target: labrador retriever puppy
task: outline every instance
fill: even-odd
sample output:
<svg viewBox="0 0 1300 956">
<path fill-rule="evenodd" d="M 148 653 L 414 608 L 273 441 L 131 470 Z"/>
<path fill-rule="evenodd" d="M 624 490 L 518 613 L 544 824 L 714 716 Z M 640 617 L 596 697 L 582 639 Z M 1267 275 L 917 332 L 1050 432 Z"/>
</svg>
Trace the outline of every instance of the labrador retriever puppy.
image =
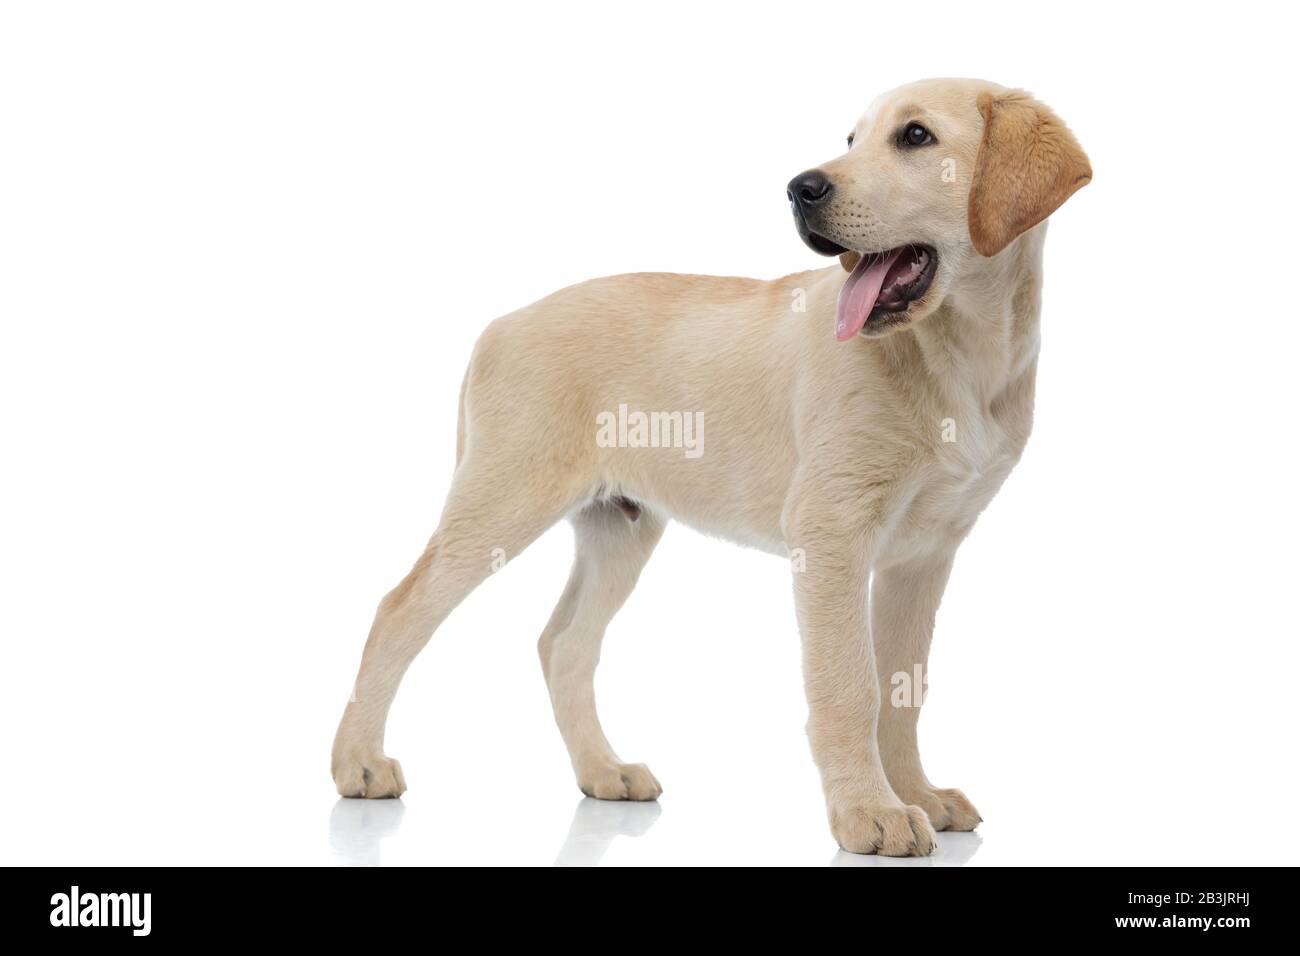
<svg viewBox="0 0 1300 956">
<path fill-rule="evenodd" d="M 890 700 L 893 677 L 925 673 L 935 615 L 958 547 L 1019 458 L 1031 429 L 1046 218 L 1092 176 L 1088 159 L 1062 121 L 1026 93 L 980 81 L 943 79 L 913 83 L 877 98 L 853 128 L 846 153 L 796 177 L 787 187 L 798 232 L 809 246 L 841 264 L 772 280 L 637 273 L 580 283 L 490 324 L 476 345 L 461 390 L 456 470 L 439 525 L 413 570 L 380 604 L 333 748 L 332 776 L 344 797 L 396 797 L 406 789 L 400 765 L 383 753 L 386 716 L 403 674 L 439 624 L 490 573 L 565 516 L 575 527 L 576 555 L 569 581 L 538 642 L 542 668 L 580 789 L 596 799 L 653 801 L 662 791 L 649 768 L 620 758 L 602 732 L 592 686 L 603 636 L 671 519 L 791 560 L 809 712 L 807 733 L 822 778 L 832 834 L 846 851 L 902 856 L 931 854 L 937 829 L 971 830 L 982 818 L 961 791 L 932 785 L 917 750 L 918 702 Z"/>
</svg>

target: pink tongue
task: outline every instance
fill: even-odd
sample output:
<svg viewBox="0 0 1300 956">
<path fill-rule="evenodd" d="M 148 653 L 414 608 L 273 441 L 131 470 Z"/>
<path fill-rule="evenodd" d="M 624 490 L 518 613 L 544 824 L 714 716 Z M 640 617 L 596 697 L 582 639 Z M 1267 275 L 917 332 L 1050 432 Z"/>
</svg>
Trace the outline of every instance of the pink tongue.
<svg viewBox="0 0 1300 956">
<path fill-rule="evenodd" d="M 903 252 L 903 246 L 888 253 L 871 256 L 863 256 L 845 282 L 839 294 L 836 312 L 836 338 L 840 343 L 849 340 L 860 332 L 875 305 L 889 269 Z"/>
</svg>

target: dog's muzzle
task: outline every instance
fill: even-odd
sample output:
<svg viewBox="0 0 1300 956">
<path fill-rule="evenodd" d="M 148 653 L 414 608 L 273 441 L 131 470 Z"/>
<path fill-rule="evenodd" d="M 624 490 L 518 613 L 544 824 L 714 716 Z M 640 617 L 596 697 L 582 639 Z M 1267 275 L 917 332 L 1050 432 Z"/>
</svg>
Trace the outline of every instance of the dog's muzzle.
<svg viewBox="0 0 1300 956">
<path fill-rule="evenodd" d="M 814 169 L 800 174 L 790 181 L 787 187 L 787 194 L 799 236 L 809 247 L 819 254 L 829 256 L 838 255 L 848 250 L 819 234 L 814 227 L 820 224 L 821 217 L 834 193 L 834 186 L 821 170 Z"/>
</svg>

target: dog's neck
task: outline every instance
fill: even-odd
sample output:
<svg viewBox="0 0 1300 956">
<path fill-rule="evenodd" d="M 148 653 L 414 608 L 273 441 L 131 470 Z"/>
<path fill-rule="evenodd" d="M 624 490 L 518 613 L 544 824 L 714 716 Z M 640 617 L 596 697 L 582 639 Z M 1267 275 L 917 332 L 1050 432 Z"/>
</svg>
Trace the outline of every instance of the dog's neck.
<svg viewBox="0 0 1300 956">
<path fill-rule="evenodd" d="M 908 329 L 881 339 L 882 353 L 893 371 L 906 375 L 913 384 L 922 379 L 933 398 L 955 409 L 973 407 L 984 414 L 1013 399 L 1031 404 L 1038 351 L 1042 252 L 1046 228 L 1045 222 L 1023 234 L 997 256 L 970 262 L 960 281 L 935 312 Z"/>
</svg>

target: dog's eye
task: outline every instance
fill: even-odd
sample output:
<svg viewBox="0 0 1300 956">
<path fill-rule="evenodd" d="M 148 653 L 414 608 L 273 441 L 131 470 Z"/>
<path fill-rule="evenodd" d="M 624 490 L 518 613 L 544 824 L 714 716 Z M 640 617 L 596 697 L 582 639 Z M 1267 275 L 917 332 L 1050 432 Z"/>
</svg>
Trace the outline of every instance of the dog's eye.
<svg viewBox="0 0 1300 956">
<path fill-rule="evenodd" d="M 852 148 L 855 138 L 853 133 L 848 134 L 846 141 L 848 148 Z"/>
<path fill-rule="evenodd" d="M 905 127 L 900 136 L 900 145 L 915 147 L 924 146 L 934 141 L 932 135 L 929 130 L 917 123 L 910 123 Z"/>
</svg>

